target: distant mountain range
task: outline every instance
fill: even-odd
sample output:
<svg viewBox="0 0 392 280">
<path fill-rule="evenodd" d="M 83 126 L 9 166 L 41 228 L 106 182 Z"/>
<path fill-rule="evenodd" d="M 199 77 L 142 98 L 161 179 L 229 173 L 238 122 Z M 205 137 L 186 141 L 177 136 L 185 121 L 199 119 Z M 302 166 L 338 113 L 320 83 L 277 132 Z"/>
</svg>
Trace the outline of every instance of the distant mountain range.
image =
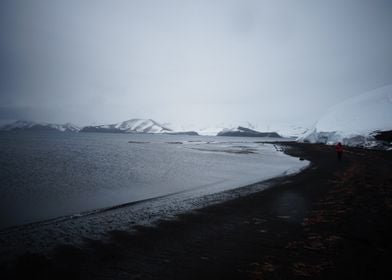
<svg viewBox="0 0 392 280">
<path fill-rule="evenodd" d="M 69 123 L 63 124 L 40 123 L 29 121 L 17 121 L 13 123 L 1 126 L 0 127 L 0 131 L 50 131 L 73 132 L 80 132 L 111 133 L 136 133 L 159 134 L 184 135 L 199 135 L 199 133 L 195 131 L 176 130 L 165 125 L 163 125 L 151 119 L 132 119 L 114 124 L 102 125 L 86 126 L 81 128 L 75 125 Z M 260 132 L 253 129 L 242 126 L 237 126 L 239 127 L 229 129 L 227 128 L 222 128 L 212 135 L 225 136 L 261 137 L 282 137 L 276 132 Z"/>
<path fill-rule="evenodd" d="M 43 122 L 39 123 L 34 122 L 30 121 L 23 121 L 19 120 L 15 122 L 12 122 L 14 123 L 4 125 L 0 127 L 0 130 L 5 131 L 18 131 L 16 130 L 22 131 L 20 130 L 27 131 L 50 131 L 71 132 L 76 132 L 81 131 L 79 127 L 75 125 L 70 123 L 62 124 L 55 124 Z"/>
<path fill-rule="evenodd" d="M 19 120 L 12 123 L 0 126 L 0 131 L 49 131 L 72 132 L 88 132 L 111 133 L 138 133 L 161 134 L 184 135 L 198 135 L 198 133 L 194 131 L 174 131 L 166 127 L 151 119 L 131 119 L 126 121 L 114 124 L 93 126 L 86 126 L 82 128 L 70 123 L 62 124 L 52 124 L 52 123 L 25 121 Z"/>
<path fill-rule="evenodd" d="M 28 121 L 17 121 L 13 123 L 0 126 L 0 131 L 50 131 L 73 132 L 98 132 L 121 133 L 143 133 L 183 135 L 206 135 L 229 136 L 260 137 L 293 137 L 298 141 L 303 142 L 333 144 L 341 141 L 344 145 L 364 147 L 372 147 L 387 146 L 388 149 L 392 149 L 392 85 L 389 85 L 354 97 L 332 107 L 314 126 L 309 129 L 303 127 L 290 125 L 285 127 L 274 127 L 271 131 L 267 125 L 268 132 L 255 131 L 256 127 L 249 123 L 234 128 L 230 125 L 224 124 L 214 127 L 207 127 L 199 129 L 193 124 L 194 131 L 185 131 L 190 126 L 182 126 L 175 128 L 171 124 L 163 125 L 151 119 L 132 119 L 114 124 L 104 125 L 79 127 L 70 123 L 62 124 L 40 123 Z"/>
</svg>

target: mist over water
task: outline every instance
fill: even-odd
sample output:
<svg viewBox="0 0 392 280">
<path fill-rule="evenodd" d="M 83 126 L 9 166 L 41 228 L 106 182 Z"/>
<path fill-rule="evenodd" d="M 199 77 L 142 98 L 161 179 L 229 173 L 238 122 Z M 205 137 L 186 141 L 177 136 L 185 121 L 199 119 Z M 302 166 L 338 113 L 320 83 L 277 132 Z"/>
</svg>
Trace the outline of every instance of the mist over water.
<svg viewBox="0 0 392 280">
<path fill-rule="evenodd" d="M 275 150 L 272 145 L 266 145 L 254 142 L 261 139 L 247 138 L 153 135 L 125 135 L 119 134 L 11 132 L 0 134 L 0 163 L 2 170 L 0 177 L 0 228 L 45 220 L 157 197 L 182 192 L 194 192 L 194 197 L 230 189 L 253 183 L 279 175 L 289 170 L 302 167 L 302 163 Z"/>
</svg>

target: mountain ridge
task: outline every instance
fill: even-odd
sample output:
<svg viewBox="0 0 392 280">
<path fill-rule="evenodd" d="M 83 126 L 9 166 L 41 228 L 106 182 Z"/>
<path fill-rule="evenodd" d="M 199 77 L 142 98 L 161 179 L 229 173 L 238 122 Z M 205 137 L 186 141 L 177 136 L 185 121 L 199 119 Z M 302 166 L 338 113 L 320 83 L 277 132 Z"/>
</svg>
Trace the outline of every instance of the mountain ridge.
<svg viewBox="0 0 392 280">
<path fill-rule="evenodd" d="M 37 122 L 21 120 L 18 120 L 14 122 L 0 126 L 0 130 L 5 131 L 49 131 L 72 132 L 76 132 L 80 131 L 81 128 L 71 123 L 59 124 L 50 123 L 44 122 Z"/>
<path fill-rule="evenodd" d="M 125 121 L 113 124 L 106 125 L 90 126 L 86 126 L 82 128 L 80 132 L 98 132 L 121 133 L 160 133 L 171 132 L 172 130 L 166 127 L 151 119 L 141 119 L 136 118 L 130 119 Z"/>
<path fill-rule="evenodd" d="M 297 135 L 292 135 L 292 130 L 283 130 L 281 134 L 279 130 L 271 130 L 271 132 L 261 132 L 256 130 L 256 126 L 248 122 L 244 125 L 241 125 L 234 128 L 227 128 L 230 127 L 234 127 L 233 125 L 221 124 L 214 127 L 203 127 L 199 129 L 196 129 L 197 125 L 183 126 L 175 126 L 169 123 L 162 124 L 152 119 L 147 119 L 133 118 L 128 120 L 111 124 L 91 125 L 80 127 L 70 123 L 62 124 L 57 124 L 46 122 L 39 122 L 20 120 L 10 123 L 0 125 L 0 131 L 50 131 L 73 132 L 85 132 L 108 133 L 153 133 L 175 135 L 196 135 L 219 136 L 231 134 L 238 134 L 238 136 L 276 137 L 280 137 L 284 134 L 284 137 L 292 137 Z"/>
</svg>

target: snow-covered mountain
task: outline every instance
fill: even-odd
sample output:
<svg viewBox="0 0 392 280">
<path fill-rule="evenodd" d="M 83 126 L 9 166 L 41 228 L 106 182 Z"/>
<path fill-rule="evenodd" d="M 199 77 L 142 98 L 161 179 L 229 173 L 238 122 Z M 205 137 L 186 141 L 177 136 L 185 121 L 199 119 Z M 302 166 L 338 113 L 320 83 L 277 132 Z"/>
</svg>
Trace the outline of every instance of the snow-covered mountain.
<svg viewBox="0 0 392 280">
<path fill-rule="evenodd" d="M 29 121 L 25 121 L 19 120 L 9 124 L 6 124 L 0 127 L 0 130 L 5 131 L 27 130 L 36 131 L 51 131 L 72 132 L 77 132 L 81 129 L 79 127 L 75 125 L 70 123 L 62 124 L 55 124 L 43 122 L 38 122 L 40 123 Z"/>
<path fill-rule="evenodd" d="M 231 129 L 225 129 L 221 131 L 216 135 L 219 136 L 234 136 L 253 137 L 271 137 L 280 138 L 281 136 L 275 132 L 261 132 L 253 130 L 252 129 L 239 126 L 239 127 Z"/>
<path fill-rule="evenodd" d="M 125 121 L 114 124 L 106 125 L 91 126 L 87 126 L 82 128 L 81 132 L 100 132 L 123 133 L 161 133 L 170 132 L 172 130 L 150 119 L 131 119 L 126 121 Z"/>
<path fill-rule="evenodd" d="M 363 94 L 352 98 L 334 106 L 306 133 L 298 138 L 299 141 L 315 143 L 320 143 L 333 144 L 337 142 L 341 142 L 346 145 L 357 146 L 368 146 L 374 144 L 374 136 L 377 131 L 387 131 L 392 130 L 392 84 Z"/>
</svg>

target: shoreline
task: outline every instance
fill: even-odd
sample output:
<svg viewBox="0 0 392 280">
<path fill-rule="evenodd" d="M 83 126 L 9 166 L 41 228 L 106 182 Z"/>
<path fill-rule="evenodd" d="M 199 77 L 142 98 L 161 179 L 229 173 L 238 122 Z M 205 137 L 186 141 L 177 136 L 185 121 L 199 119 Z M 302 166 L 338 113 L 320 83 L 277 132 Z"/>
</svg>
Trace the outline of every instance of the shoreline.
<svg viewBox="0 0 392 280">
<path fill-rule="evenodd" d="M 81 156 L 81 148 L 87 143 L 74 141 L 78 154 L 60 152 L 59 157 L 67 161 L 66 167 L 48 158 L 43 160 L 42 167 L 38 165 L 33 169 L 26 167 L 34 163 L 28 160 L 19 167 L 11 164 L 5 166 L 7 172 L 1 177 L 5 183 L 2 190 L 0 232 L 7 231 L 13 227 L 60 221 L 73 218 L 115 209 L 158 198 L 192 192 L 199 196 L 248 185 L 279 175 L 291 167 L 301 167 L 302 163 L 281 153 L 277 156 L 272 145 L 255 144 L 251 142 L 241 145 L 235 142 L 228 144 L 221 143 L 209 144 L 169 145 L 165 142 L 160 146 L 148 145 L 142 146 L 130 146 L 121 139 L 114 139 L 120 142 L 117 148 L 121 150 L 122 158 L 117 160 L 111 156 L 117 151 L 113 148 L 103 149 L 104 156 L 96 158 L 86 156 L 85 162 Z M 48 154 L 45 147 L 41 147 L 37 154 Z M 264 165 L 262 174 L 259 170 L 260 164 Z M 13 173 L 19 176 L 13 181 Z M 105 166 L 113 160 L 112 166 Z M 195 151 L 197 147 L 204 151 Z M 58 176 L 47 176 L 54 173 Z M 135 157 L 128 155 L 136 153 Z M 20 184 L 24 179 L 26 184 Z M 28 178 L 32 174 L 34 179 Z M 57 151 L 48 149 L 53 153 Z M 31 154 L 27 158 L 35 156 Z"/>
<path fill-rule="evenodd" d="M 157 227 L 139 227 L 137 232 L 113 231 L 109 233 L 110 239 L 105 241 L 90 239 L 81 247 L 66 245 L 57 247 L 49 257 L 35 254 L 26 255 L 4 268 L 4 279 L 35 275 L 40 279 L 197 279 L 331 279 L 355 277 L 361 279 L 381 279 L 388 270 L 388 257 L 391 257 L 392 245 L 390 240 L 392 211 L 392 191 L 390 187 L 392 181 L 391 152 L 382 152 L 357 149 L 347 149 L 352 153 L 346 153 L 341 163 L 337 163 L 332 146 L 291 143 L 279 143 L 289 155 L 304 158 L 312 162 L 311 166 L 300 173 L 286 177 L 271 188 L 179 215 L 176 219 L 160 221 Z"/>
<path fill-rule="evenodd" d="M 12 261 L 26 254 L 37 254 L 47 257 L 59 246 L 66 246 L 83 247 L 86 240 L 90 239 L 107 241 L 109 231 L 125 231 L 135 233 L 142 227 L 156 227 L 161 221 L 170 220 L 175 220 L 177 216 L 193 212 L 214 205 L 262 191 L 276 185 L 290 177 L 307 169 L 310 163 L 300 169 L 296 168 L 290 169 L 278 176 L 258 182 L 231 189 L 208 194 L 198 195 L 192 194 L 199 189 L 180 192 L 114 206 L 51 219 L 7 228 L 0 230 L 0 241 L 3 245 L 0 249 L 0 263 Z M 276 150 L 282 152 L 279 142 L 273 143 L 265 142 Z"/>
</svg>

